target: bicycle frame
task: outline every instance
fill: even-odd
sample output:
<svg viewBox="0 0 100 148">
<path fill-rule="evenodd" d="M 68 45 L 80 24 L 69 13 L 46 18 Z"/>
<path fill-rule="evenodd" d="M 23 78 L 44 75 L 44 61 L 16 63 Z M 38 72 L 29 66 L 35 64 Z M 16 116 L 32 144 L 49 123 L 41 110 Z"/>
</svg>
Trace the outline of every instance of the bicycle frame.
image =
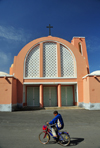
<svg viewBox="0 0 100 148">
<path fill-rule="evenodd" d="M 45 134 L 43 138 L 46 138 L 44 137 L 48 134 L 54 138 L 55 140 L 56 138 L 57 137 L 53 137 L 52 131 L 47 127 L 47 129 L 42 132 L 45 132 Z M 62 132 L 59 133 L 57 130 L 58 136 L 60 136 L 61 139 L 59 140 L 63 140 L 63 137 L 61 135 Z M 63 132 L 66 133 L 69 137 L 69 133 L 67 132 Z"/>
</svg>

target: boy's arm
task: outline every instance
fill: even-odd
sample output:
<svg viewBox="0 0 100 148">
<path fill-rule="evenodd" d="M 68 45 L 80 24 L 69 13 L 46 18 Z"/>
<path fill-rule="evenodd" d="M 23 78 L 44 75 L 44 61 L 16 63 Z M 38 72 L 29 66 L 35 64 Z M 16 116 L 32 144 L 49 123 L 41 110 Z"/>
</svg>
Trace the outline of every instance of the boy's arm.
<svg viewBox="0 0 100 148">
<path fill-rule="evenodd" d="M 50 125 L 56 123 L 56 122 L 58 118 L 57 115 L 53 120 L 49 122 Z"/>
</svg>

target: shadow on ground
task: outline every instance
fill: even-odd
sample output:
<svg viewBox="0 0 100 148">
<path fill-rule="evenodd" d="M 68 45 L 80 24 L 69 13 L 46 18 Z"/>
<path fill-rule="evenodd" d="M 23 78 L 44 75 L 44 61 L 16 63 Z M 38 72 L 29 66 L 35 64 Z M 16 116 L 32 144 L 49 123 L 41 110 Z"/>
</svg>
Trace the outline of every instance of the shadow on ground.
<svg viewBox="0 0 100 148">
<path fill-rule="evenodd" d="M 71 138 L 70 143 L 71 144 L 67 146 L 73 146 L 77 145 L 81 142 L 84 141 L 84 138 Z M 56 142 L 54 141 L 49 141 L 48 145 L 49 144 L 56 144 Z"/>
<path fill-rule="evenodd" d="M 84 141 L 84 138 L 72 138 L 71 136 L 70 145 L 70 146 L 74 146 L 79 144 L 80 142 Z"/>
<path fill-rule="evenodd" d="M 20 111 L 32 111 L 35 110 L 33 111 L 38 110 L 44 110 L 46 108 L 42 107 L 43 108 L 39 107 L 16 107 L 12 109 L 13 112 Z"/>
</svg>

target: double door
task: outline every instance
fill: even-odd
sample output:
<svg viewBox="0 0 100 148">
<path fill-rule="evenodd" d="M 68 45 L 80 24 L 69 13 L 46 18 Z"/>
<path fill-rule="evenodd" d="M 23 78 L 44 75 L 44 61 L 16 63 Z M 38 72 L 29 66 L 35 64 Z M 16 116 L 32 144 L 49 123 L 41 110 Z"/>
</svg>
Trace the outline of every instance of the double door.
<svg viewBox="0 0 100 148">
<path fill-rule="evenodd" d="M 45 86 L 47 87 L 43 87 L 43 106 L 46 107 L 53 107 L 57 106 L 57 87 L 53 86 L 49 87 Z M 62 106 L 73 106 L 73 86 L 61 86 L 61 102 Z M 39 87 L 27 87 L 27 106 L 40 106 L 39 101 Z"/>
</svg>

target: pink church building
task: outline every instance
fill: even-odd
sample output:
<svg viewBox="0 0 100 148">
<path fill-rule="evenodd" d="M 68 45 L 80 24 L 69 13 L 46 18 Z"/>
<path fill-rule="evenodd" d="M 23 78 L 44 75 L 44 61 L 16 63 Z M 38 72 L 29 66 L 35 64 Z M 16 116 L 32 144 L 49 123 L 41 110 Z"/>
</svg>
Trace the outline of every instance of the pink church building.
<svg viewBox="0 0 100 148">
<path fill-rule="evenodd" d="M 13 64 L 11 65 L 9 74 L 3 73 L 5 72 L 0 72 L 0 111 L 12 111 L 16 107 L 23 107 L 27 106 L 36 107 L 36 106 L 41 108 L 46 107 L 51 107 L 74 106 L 78 106 L 87 109 L 91 110 L 95 110 L 100 109 L 100 71 L 96 71 L 90 74 L 89 71 L 89 67 L 88 58 L 85 40 L 85 37 L 73 37 L 71 43 L 61 38 L 53 37 L 49 35 L 49 36 L 36 39 L 25 45 L 14 59 Z"/>
</svg>

